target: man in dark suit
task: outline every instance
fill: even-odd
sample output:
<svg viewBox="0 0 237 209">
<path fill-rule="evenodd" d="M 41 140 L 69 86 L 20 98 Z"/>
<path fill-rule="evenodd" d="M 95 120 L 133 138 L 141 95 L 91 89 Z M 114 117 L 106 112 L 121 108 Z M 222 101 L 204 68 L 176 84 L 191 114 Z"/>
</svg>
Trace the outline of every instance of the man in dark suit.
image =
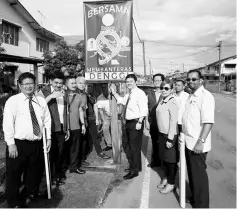
<svg viewBox="0 0 237 209">
<path fill-rule="evenodd" d="M 50 82 L 51 86 L 47 86 L 38 93 L 42 95 L 45 99 L 48 105 L 52 120 L 52 124 L 51 128 L 52 134 L 52 144 L 50 154 L 51 170 L 53 183 L 60 185 L 65 184 L 64 179 L 65 177 L 62 168 L 63 163 L 64 159 L 63 153 L 64 145 L 65 141 L 67 141 L 69 137 L 69 131 L 67 125 L 67 102 L 63 90 L 62 90 L 64 82 L 64 74 L 60 70 L 53 72 Z"/>
<path fill-rule="evenodd" d="M 159 158 L 158 149 L 158 130 L 156 116 L 156 108 L 160 99 L 161 95 L 160 88 L 161 83 L 164 81 L 165 77 L 163 74 L 158 74 L 160 73 L 153 75 L 153 81 L 155 88 L 155 89 L 149 92 L 147 96 L 148 96 L 148 107 L 149 111 L 148 120 L 146 120 L 146 127 L 150 129 L 150 133 L 152 141 L 152 148 L 153 146 L 152 153 L 152 159 L 150 164 L 148 164 L 148 167 L 155 167 L 160 166 L 161 163 Z"/>
</svg>

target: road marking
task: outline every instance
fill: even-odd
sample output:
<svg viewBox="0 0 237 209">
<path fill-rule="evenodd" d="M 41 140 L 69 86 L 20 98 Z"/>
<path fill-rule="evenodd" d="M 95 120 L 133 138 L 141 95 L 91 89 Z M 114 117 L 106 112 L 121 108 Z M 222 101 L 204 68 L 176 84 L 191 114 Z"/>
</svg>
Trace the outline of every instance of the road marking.
<svg viewBox="0 0 237 209">
<path fill-rule="evenodd" d="M 148 142 L 146 155 L 145 160 L 145 171 L 144 178 L 142 186 L 142 193 L 141 197 L 140 208 L 149 208 L 149 198 L 150 182 L 150 176 L 151 168 L 147 167 L 148 164 L 151 160 L 151 147 L 152 149 L 151 142 L 151 138 L 149 138 Z"/>
<path fill-rule="evenodd" d="M 236 99 L 228 97 L 224 97 L 232 100 L 235 100 L 236 102 Z"/>
</svg>

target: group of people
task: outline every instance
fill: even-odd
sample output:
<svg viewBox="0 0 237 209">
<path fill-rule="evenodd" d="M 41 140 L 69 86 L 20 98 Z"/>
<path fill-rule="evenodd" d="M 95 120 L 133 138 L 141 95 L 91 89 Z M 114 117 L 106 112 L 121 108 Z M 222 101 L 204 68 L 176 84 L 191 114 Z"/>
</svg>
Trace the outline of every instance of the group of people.
<svg viewBox="0 0 237 209">
<path fill-rule="evenodd" d="M 80 76 L 76 78 L 72 76 L 64 77 L 64 74 L 59 70 L 54 72 L 51 76 L 49 85 L 39 91 L 36 88 L 36 79 L 34 75 L 28 72 L 20 74 L 18 82 L 21 93 L 14 95 L 7 100 L 4 109 L 3 128 L 6 144 L 7 142 L 6 157 L 6 188 L 7 200 L 9 207 L 25 206 L 26 199 L 35 200 L 37 195 L 46 195 L 47 191 L 39 193 L 39 189 L 45 169 L 44 163 L 43 144 L 42 140 L 44 128 L 46 129 L 46 139 L 47 151 L 49 154 L 49 161 L 51 173 L 51 183 L 59 186 L 65 184 L 67 169 L 70 173 L 83 174 L 87 173 L 82 167 L 91 165 L 86 160 L 93 148 L 93 143 L 98 157 L 105 159 L 111 158 L 105 152 L 112 149 L 109 123 L 110 125 L 110 115 L 106 113 L 107 104 L 109 104 L 108 94 L 108 85 L 102 85 L 102 93 L 97 99 L 94 94 L 93 85 L 88 84 L 87 91 L 85 91 L 86 81 L 84 77 Z M 21 176 L 23 176 L 24 190 L 23 195 L 19 196 L 19 188 L 22 182 Z M 104 135 L 106 147 L 102 149 L 100 141 Z M 101 103 L 105 99 L 105 104 Z"/>
<path fill-rule="evenodd" d="M 185 80 L 177 80 L 173 83 L 165 78 L 163 74 L 157 74 L 153 76 L 155 90 L 150 92 L 146 95 L 144 91 L 138 88 L 136 84 L 137 78 L 134 74 L 128 74 L 125 78 L 127 90 L 125 96 L 121 97 L 113 86 L 108 88 L 108 84 L 102 84 L 102 93 L 97 99 L 94 93 L 92 84 L 87 84 L 87 91 L 85 92 L 86 81 L 84 77 L 73 77 L 69 76 L 65 78 L 61 71 L 55 71 L 50 80 L 50 85 L 37 92 L 36 87 L 35 76 L 30 73 L 22 73 L 17 80 L 22 92 L 7 99 L 4 110 L 3 129 L 7 145 L 6 164 L 6 184 L 7 200 L 9 207 L 18 207 L 25 203 L 25 198 L 34 199 L 39 190 L 39 186 L 44 172 L 42 134 L 44 128 L 46 128 L 47 148 L 50 157 L 51 177 L 52 183 L 59 185 L 65 184 L 67 170 L 72 173 L 82 174 L 86 172 L 82 167 L 90 165 L 86 160 L 94 145 L 97 155 L 105 160 L 109 158 L 104 152 L 112 149 L 111 134 L 111 114 L 109 104 L 109 93 L 114 96 L 118 104 L 122 104 L 123 108 L 121 115 L 124 122 L 126 137 L 122 138 L 123 149 L 128 159 L 129 167 L 125 169 L 126 173 L 123 179 L 131 179 L 137 177 L 142 170 L 141 150 L 144 126 L 149 129 L 152 141 L 152 160 L 148 167 L 161 166 L 165 173 L 158 187 L 163 195 L 169 193 L 175 189 L 175 177 L 178 170 L 180 133 L 183 133 L 186 146 L 185 150 L 189 182 L 192 193 L 190 200 L 194 207 L 209 207 L 209 197 L 208 178 L 206 170 L 206 157 L 211 148 L 211 129 L 214 122 L 214 114 L 215 102 L 213 96 L 202 86 L 203 78 L 200 72 L 196 70 L 190 70 L 187 75 L 187 86 L 192 90 L 191 94 L 185 93 Z M 25 192 L 23 198 L 19 196 L 22 172 L 24 175 Z M 103 133 L 106 146 L 103 150 L 100 143 L 101 133 Z"/>
<path fill-rule="evenodd" d="M 146 123 L 149 128 L 152 141 L 152 158 L 151 163 L 147 166 L 152 167 L 161 166 L 164 172 L 164 176 L 162 178 L 160 183 L 157 187 L 160 189 L 160 193 L 166 194 L 171 192 L 176 188 L 175 183 L 175 179 L 177 171 L 179 159 L 179 146 L 181 142 L 186 144 L 185 153 L 189 184 L 192 194 L 187 200 L 189 202 L 196 208 L 209 208 L 209 188 L 206 161 L 207 154 L 211 149 L 211 130 L 214 123 L 215 103 L 213 95 L 203 87 L 204 80 L 202 74 L 197 70 L 189 70 L 186 81 L 178 79 L 173 83 L 166 79 L 163 74 L 157 74 L 153 76 L 153 80 L 155 88 L 156 89 L 148 94 L 148 99 L 149 115 Z M 185 91 L 185 86 L 191 90 L 190 94 Z M 182 133 L 184 137 L 180 137 Z M 185 84 L 187 81 L 187 86 Z"/>
</svg>

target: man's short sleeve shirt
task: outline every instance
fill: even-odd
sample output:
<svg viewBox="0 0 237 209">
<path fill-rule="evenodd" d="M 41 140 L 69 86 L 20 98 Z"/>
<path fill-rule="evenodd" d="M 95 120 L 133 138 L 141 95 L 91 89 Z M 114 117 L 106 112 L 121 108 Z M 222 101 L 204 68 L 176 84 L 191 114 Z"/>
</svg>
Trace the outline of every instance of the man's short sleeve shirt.
<svg viewBox="0 0 237 209">
<path fill-rule="evenodd" d="M 204 124 L 207 123 L 214 123 L 215 103 L 215 101 L 213 95 L 202 86 L 195 92 L 196 93 L 190 95 L 186 103 L 185 110 L 183 114 L 182 121 L 182 129 L 184 133 L 185 138 L 186 146 L 189 150 L 193 150 L 193 149 L 197 142 L 199 138 Z M 205 140 L 203 152 L 207 152 L 211 150 L 211 131 Z"/>
</svg>

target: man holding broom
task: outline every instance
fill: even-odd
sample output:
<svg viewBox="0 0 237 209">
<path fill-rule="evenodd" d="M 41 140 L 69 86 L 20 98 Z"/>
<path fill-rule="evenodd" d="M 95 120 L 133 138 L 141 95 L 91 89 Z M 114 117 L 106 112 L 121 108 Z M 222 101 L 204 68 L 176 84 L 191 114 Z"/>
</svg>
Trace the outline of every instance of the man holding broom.
<svg viewBox="0 0 237 209">
<path fill-rule="evenodd" d="M 5 105 L 3 123 L 3 128 L 6 144 L 7 142 L 6 159 L 6 184 L 7 202 L 9 207 L 26 207 L 26 198 L 32 198 L 37 186 L 37 173 L 39 170 L 40 153 L 43 152 L 42 146 L 43 127 L 46 127 L 48 139 L 47 140 L 47 151 L 49 151 L 51 146 L 51 119 L 49 110 L 46 101 L 41 97 L 37 96 L 34 94 L 36 86 L 36 79 L 34 75 L 28 72 L 25 72 L 20 75 L 18 79 L 19 88 L 21 89 L 21 93 L 13 96 L 8 99 Z M 21 199 L 19 193 L 19 188 L 21 184 L 21 177 L 24 171 L 25 185 L 25 191 Z"/>
</svg>

